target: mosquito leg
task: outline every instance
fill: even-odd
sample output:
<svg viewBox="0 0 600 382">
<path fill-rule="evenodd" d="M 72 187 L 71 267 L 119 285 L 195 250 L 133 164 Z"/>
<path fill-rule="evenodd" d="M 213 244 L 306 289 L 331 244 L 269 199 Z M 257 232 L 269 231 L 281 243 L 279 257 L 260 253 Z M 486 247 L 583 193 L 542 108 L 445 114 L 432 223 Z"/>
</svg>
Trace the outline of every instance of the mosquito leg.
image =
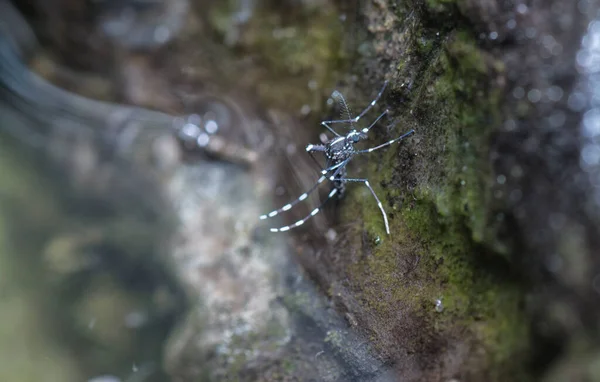
<svg viewBox="0 0 600 382">
<path fill-rule="evenodd" d="M 304 193 L 298 198 L 292 202 L 285 205 L 279 209 L 273 211 L 269 213 L 260 216 L 260 220 L 264 220 L 268 218 L 271 218 L 281 213 L 289 210 L 295 205 L 306 199 L 319 185 L 325 181 L 328 177 L 326 175 L 322 175 L 318 180 L 308 191 Z M 335 170 L 335 172 L 328 178 L 330 179 L 335 178 L 342 170 L 349 161 L 348 159 L 328 168 L 324 170 L 326 173 Z"/>
<path fill-rule="evenodd" d="M 356 179 L 344 178 L 339 180 L 346 182 L 361 182 L 365 184 L 368 188 L 372 194 L 375 199 L 380 210 L 383 216 L 384 221 L 387 234 L 389 235 L 390 233 L 388 220 L 387 215 L 384 209 L 382 204 L 372 188 L 368 180 L 366 179 Z"/>
<path fill-rule="evenodd" d="M 303 224 L 312 217 L 318 214 L 328 200 L 332 198 L 338 191 L 336 188 L 333 188 L 324 201 L 316 208 L 309 214 L 300 220 L 291 225 L 285 226 L 278 228 L 271 228 L 270 231 L 273 232 L 284 232 L 302 225 Z"/>
<path fill-rule="evenodd" d="M 332 127 L 328 125 L 328 122 L 332 122 L 330 121 L 325 121 L 321 122 L 321 125 L 328 129 L 331 133 L 332 132 L 335 136 L 340 137 L 342 136 L 334 130 L 333 129 Z"/>
<path fill-rule="evenodd" d="M 362 129 L 362 133 L 368 133 L 371 128 L 376 124 L 378 123 L 381 118 L 389 113 L 389 110 L 385 110 L 382 114 L 377 117 L 376 119 L 369 127 L 365 128 Z"/>
<path fill-rule="evenodd" d="M 337 168 L 341 168 L 341 167 L 346 165 L 350 160 L 352 158 L 348 158 L 348 159 L 330 167 L 327 169 L 321 171 L 322 175 L 326 175 L 329 172 Z M 333 174 L 330 178 L 330 180 L 334 180 L 333 179 L 336 174 Z"/>
<path fill-rule="evenodd" d="M 410 131 L 397 138 L 394 139 L 388 142 L 375 147 L 363 150 L 356 151 L 357 154 L 362 153 L 369 153 L 384 147 L 388 146 L 405 138 L 411 135 L 415 132 L 414 130 L 410 130 Z"/>
</svg>

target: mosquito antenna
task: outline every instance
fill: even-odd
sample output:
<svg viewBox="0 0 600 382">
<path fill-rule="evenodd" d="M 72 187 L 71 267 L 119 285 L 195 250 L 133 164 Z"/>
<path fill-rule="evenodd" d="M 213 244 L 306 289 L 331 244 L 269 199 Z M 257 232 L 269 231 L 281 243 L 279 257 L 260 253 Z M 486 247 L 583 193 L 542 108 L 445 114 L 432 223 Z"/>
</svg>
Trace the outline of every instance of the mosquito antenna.
<svg viewBox="0 0 600 382">
<path fill-rule="evenodd" d="M 344 113 L 345 114 L 347 118 L 350 122 L 349 122 L 351 127 L 354 128 L 353 121 L 353 120 L 350 109 L 345 99 L 345 98 L 339 91 L 335 90 L 332 94 L 332 98 L 336 100 L 339 103 L 341 110 L 342 117 L 344 117 Z"/>
</svg>

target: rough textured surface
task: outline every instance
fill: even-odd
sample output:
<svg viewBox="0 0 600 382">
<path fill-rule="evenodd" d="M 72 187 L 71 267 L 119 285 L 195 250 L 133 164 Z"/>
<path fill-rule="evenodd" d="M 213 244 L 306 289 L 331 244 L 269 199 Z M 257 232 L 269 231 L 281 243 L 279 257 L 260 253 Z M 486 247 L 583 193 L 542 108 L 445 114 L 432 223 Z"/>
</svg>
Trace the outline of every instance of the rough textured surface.
<svg viewBox="0 0 600 382">
<path fill-rule="evenodd" d="M 38 273 L 56 275 L 54 295 L 73 279 L 86 279 L 85 293 L 66 301 L 75 314 L 59 316 L 67 322 L 104 322 L 87 339 L 115 352 L 109 356 L 83 354 L 75 358 L 74 375 L 88 375 L 105 364 L 121 376 L 145 337 L 118 330 L 127 314 L 148 297 L 123 293 L 120 269 L 143 265 L 150 290 L 186 291 L 188 312 L 165 344 L 164 367 L 173 380 L 480 381 L 597 379 L 598 266 L 598 214 L 593 167 L 580 164 L 592 160 L 593 148 L 582 149 L 580 124 L 587 109 L 599 106 L 584 98 L 590 84 L 581 67 L 587 61 L 578 53 L 591 16 L 597 12 L 593 2 L 456 0 L 335 2 L 331 1 L 160 1 L 144 8 L 137 2 L 98 2 L 90 8 L 69 0 L 63 0 L 49 13 L 34 0 L 22 8 L 34 24 L 46 51 L 26 50 L 32 69 L 56 84 L 89 97 L 137 105 L 176 115 L 194 113 L 217 122 L 221 139 L 250 149 L 261 158 L 252 169 L 207 158 L 236 159 L 224 149 L 181 156 L 154 142 L 168 142 L 173 116 L 139 109 L 125 120 L 147 128 L 123 158 L 110 150 L 120 139 L 98 145 L 94 138 L 123 106 L 92 103 L 64 93 L 57 105 L 69 105 L 68 117 L 27 120 L 18 116 L 36 114 L 7 96 L 4 130 L 13 133 L 15 120 L 52 143 L 44 154 L 17 148 L 6 168 L 45 176 L 52 187 L 54 198 L 26 194 L 30 178 L 19 188 L 3 188 L 3 195 L 21 194 L 4 215 L 23 219 L 14 229 L 32 224 L 43 238 L 29 249 L 33 260 L 41 252 L 45 261 Z M 396 146 L 354 159 L 349 169 L 352 176 L 369 178 L 390 216 L 391 236 L 386 235 L 379 210 L 365 188 L 349 187 L 346 197 L 290 235 L 270 236 L 256 217 L 274 204 L 285 204 L 312 185 L 316 173 L 301 147 L 318 139 L 317 121 L 338 113 L 325 100 L 334 88 L 344 92 L 354 112 L 369 104 L 385 79 L 391 82 L 376 112 L 389 107 L 390 119 L 373 129 L 367 148 L 415 128 L 416 135 Z M 91 247 L 101 259 L 115 259 L 109 273 L 100 272 L 83 253 Z M 307 206 L 272 224 L 292 222 L 310 210 Z M 92 128 L 71 136 L 64 121 Z M 50 227 L 33 222 L 61 220 L 62 214 L 75 220 Z M 89 219 L 80 220 L 89 204 L 100 204 Z M 165 323 L 180 307 L 165 306 Z M 57 104 L 38 103 L 46 112 Z M 142 186 L 140 201 L 130 195 Z M 53 160 L 40 168 L 45 154 Z M 16 68 L 5 63 L 5 74 Z M 171 151 L 172 161 L 160 161 Z M 73 195 L 85 195 L 74 205 Z"/>
</svg>

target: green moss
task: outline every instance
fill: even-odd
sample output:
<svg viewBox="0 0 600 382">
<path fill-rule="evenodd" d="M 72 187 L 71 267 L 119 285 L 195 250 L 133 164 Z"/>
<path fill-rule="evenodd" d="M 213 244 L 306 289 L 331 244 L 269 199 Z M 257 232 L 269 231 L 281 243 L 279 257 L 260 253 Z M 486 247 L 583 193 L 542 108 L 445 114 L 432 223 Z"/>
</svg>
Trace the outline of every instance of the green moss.
<svg viewBox="0 0 600 382">
<path fill-rule="evenodd" d="M 491 173 L 486 155 L 489 151 L 488 146 L 491 131 L 499 122 L 498 114 L 500 99 L 500 90 L 483 86 L 487 83 L 489 78 L 493 78 L 502 67 L 478 49 L 473 38 L 467 32 L 459 32 L 451 36 L 425 75 L 429 88 L 414 99 L 413 104 L 427 124 L 439 125 L 438 132 L 444 137 L 442 150 L 437 147 L 439 153 L 437 157 L 445 162 L 445 172 L 437 179 L 432 179 L 431 185 L 438 189 L 435 199 L 438 210 L 444 214 L 451 214 L 465 217 L 473 239 L 477 242 L 487 242 L 493 246 L 496 233 L 490 230 L 488 211 L 491 200 L 489 187 L 492 182 Z M 426 116 L 433 105 L 437 105 L 441 112 L 430 116 Z M 505 251 L 501 246 L 497 245 L 495 249 Z"/>
<path fill-rule="evenodd" d="M 415 82 L 408 105 L 398 107 L 399 125 L 409 125 L 417 122 L 415 135 L 398 149 L 391 149 L 361 166 L 390 214 L 391 236 L 386 236 L 381 214 L 364 190 L 351 189 L 344 204 L 342 221 L 358 221 L 347 236 L 354 238 L 351 247 L 364 249 L 362 257 L 347 268 L 355 291 L 364 307 L 378 317 L 388 317 L 395 321 L 399 311 L 413 319 L 418 318 L 420 333 L 406 338 L 407 351 L 419 353 L 431 338 L 461 338 L 484 349 L 478 367 L 487 372 L 489 380 L 525 380 L 529 378 L 523 359 L 528 347 L 528 324 L 521 308 L 522 298 L 521 285 L 512 277 L 508 261 L 500 255 L 508 248 L 494 238 L 498 235 L 490 223 L 492 174 L 487 156 L 491 131 L 499 122 L 500 91 L 487 84 L 504 68 L 478 48 L 474 38 L 465 30 L 443 37 L 441 45 L 423 46 L 418 38 L 413 39 L 416 53 L 425 53 L 427 61 Z M 384 337 L 373 336 L 375 346 L 384 352 L 389 345 Z M 442 299 L 444 310 L 436 312 L 435 301 Z M 382 237 L 381 245 L 371 245 L 373 237 Z M 406 64 L 397 63 L 398 71 L 406 70 Z"/>
<path fill-rule="evenodd" d="M 449 339 L 459 334 L 483 345 L 489 355 L 486 360 L 492 373 L 492 380 L 500 380 L 505 367 L 510 367 L 511 376 L 526 377 L 519 355 L 524 354 L 527 346 L 527 325 L 520 307 L 521 297 L 519 284 L 511 279 L 505 263 L 498 261 L 483 247 L 473 242 L 462 218 L 454 216 L 444 216 L 439 213 L 435 202 L 422 193 L 416 193 L 417 201 L 403 208 L 392 224 L 394 238 L 385 237 L 381 245 L 371 247 L 371 254 L 349 268 L 351 278 L 360 284 L 358 298 L 365 306 L 379 317 L 394 316 L 398 310 L 410 313 L 410 317 L 420 317 L 425 326 L 422 331 L 432 331 L 425 338 L 438 335 Z M 366 232 L 381 230 L 381 217 L 377 209 L 362 209 Z M 424 332 L 412 339 L 415 348 L 407 350 L 417 352 Z M 413 268 L 400 265 L 410 255 L 415 255 Z M 443 312 L 436 312 L 435 305 L 436 299 L 442 299 L 444 307 Z M 380 338 L 375 338 L 375 345 L 383 345 Z"/>
<path fill-rule="evenodd" d="M 521 296 L 519 286 L 510 276 L 507 265 L 501 259 L 497 259 L 483 247 L 475 243 L 470 239 L 468 230 L 459 217 L 446 217 L 439 215 L 434 202 L 422 200 L 403 210 L 402 217 L 408 232 L 418 237 L 423 244 L 422 271 L 435 280 L 431 282 L 439 288 L 432 288 L 443 297 L 444 315 L 437 320 L 446 325 L 455 325 L 460 322 L 465 328 L 475 329 L 476 335 L 491 352 L 493 362 L 503 364 L 511 362 L 515 354 L 524 351 L 527 330 L 524 318 L 520 308 Z M 431 300 L 437 296 L 427 296 Z"/>
</svg>

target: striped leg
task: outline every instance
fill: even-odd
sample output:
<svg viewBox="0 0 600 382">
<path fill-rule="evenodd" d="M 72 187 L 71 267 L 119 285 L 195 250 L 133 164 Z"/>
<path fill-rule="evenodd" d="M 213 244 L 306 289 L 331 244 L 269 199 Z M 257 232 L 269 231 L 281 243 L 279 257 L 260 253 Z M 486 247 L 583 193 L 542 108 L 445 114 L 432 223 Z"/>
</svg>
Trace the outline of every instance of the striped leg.
<svg viewBox="0 0 600 382">
<path fill-rule="evenodd" d="M 414 129 L 409 131 L 401 136 L 381 145 L 371 148 L 363 150 L 356 151 L 356 153 L 369 153 L 384 147 L 388 146 L 405 138 L 415 133 Z"/>
<path fill-rule="evenodd" d="M 320 124 L 326 128 L 337 137 L 341 137 L 341 135 L 335 131 L 332 127 L 327 124 L 327 122 L 335 122 L 333 121 L 324 121 Z"/>
<path fill-rule="evenodd" d="M 370 103 L 368 107 L 361 112 L 358 116 L 352 119 L 340 120 L 335 120 L 325 121 L 321 122 L 322 125 L 329 128 L 328 124 L 339 123 L 350 123 L 350 124 L 358 122 L 372 107 L 374 107 L 382 95 L 389 81 L 385 81 L 383 86 L 378 94 L 374 100 Z"/>
<path fill-rule="evenodd" d="M 340 168 L 344 166 L 349 162 L 351 158 L 348 158 L 348 159 L 330 167 L 327 169 L 321 171 L 322 175 L 326 175 L 329 172 L 335 169 Z M 335 176 L 338 174 L 337 171 L 336 173 L 330 176 L 330 180 L 333 181 Z"/>
<path fill-rule="evenodd" d="M 380 210 L 383 216 L 385 225 L 386 231 L 388 235 L 390 234 L 389 225 L 387 215 L 383 208 L 382 204 L 372 188 L 368 180 L 366 179 L 352 179 L 344 178 L 346 179 L 341 179 L 341 181 L 346 182 L 363 182 L 369 189 L 375 199 Z"/>
<path fill-rule="evenodd" d="M 306 199 L 316 188 L 328 178 L 325 174 L 318 179 L 318 180 L 308 191 L 304 193 L 298 198 L 292 202 L 288 204 L 279 209 L 273 211 L 267 214 L 261 215 L 260 218 L 262 220 L 276 216 L 281 213 L 289 210 L 295 205 Z M 335 171 L 329 178 L 331 179 L 338 175 L 348 162 L 350 158 L 325 170 L 326 173 L 335 170 Z"/>
<path fill-rule="evenodd" d="M 291 225 L 278 228 L 271 228 L 270 231 L 273 232 L 284 232 L 302 225 L 303 224 L 312 217 L 319 213 L 323 207 L 325 203 L 337 193 L 337 189 L 334 187 L 325 200 L 307 216 Z"/>
<path fill-rule="evenodd" d="M 381 115 L 379 115 L 376 119 L 369 127 L 365 128 L 362 129 L 362 133 L 368 133 L 371 128 L 376 124 L 378 123 L 381 118 L 389 112 L 390 111 L 386 109 Z"/>
</svg>

